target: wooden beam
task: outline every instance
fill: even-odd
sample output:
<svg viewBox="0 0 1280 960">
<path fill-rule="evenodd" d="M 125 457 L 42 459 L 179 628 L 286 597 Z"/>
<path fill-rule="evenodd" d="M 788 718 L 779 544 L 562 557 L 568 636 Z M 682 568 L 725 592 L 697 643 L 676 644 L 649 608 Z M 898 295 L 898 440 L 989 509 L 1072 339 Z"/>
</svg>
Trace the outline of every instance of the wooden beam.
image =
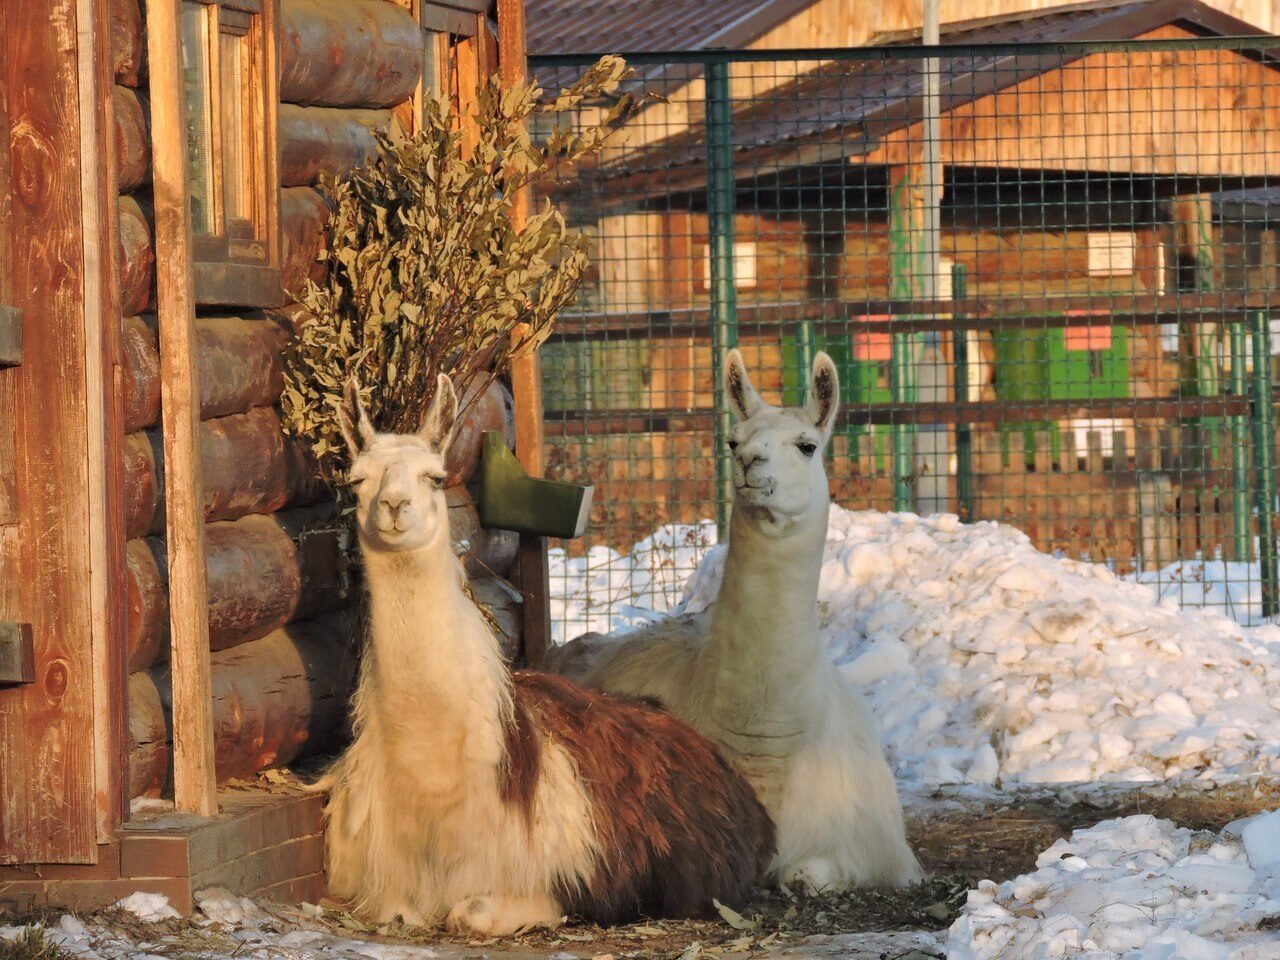
<svg viewBox="0 0 1280 960">
<path fill-rule="evenodd" d="M 124 510 L 124 441 L 121 357 L 122 328 L 117 268 L 115 264 L 119 184 L 116 152 L 115 89 L 113 64 L 111 60 L 110 0 L 76 0 L 79 60 L 81 209 L 83 222 L 85 363 L 87 428 L 89 587 L 93 668 L 94 746 L 98 844 L 109 843 L 125 817 L 127 801 L 125 775 L 128 751 L 125 635 L 127 623 Z"/>
<path fill-rule="evenodd" d="M 9 235 L 8 255 L 0 266 L 12 305 L 23 310 L 28 328 L 41 334 L 26 339 L 22 366 L 0 373 L 0 405 L 6 408 L 5 430 L 14 432 L 14 473 L 19 501 L 15 524 L 0 528 L 0 618 L 32 624 L 35 683 L 0 692 L 0 862 L 93 863 L 97 856 L 94 738 L 94 671 L 92 639 L 86 388 L 85 296 L 81 155 L 80 59 L 77 0 L 55 0 L 39 5 L 0 4 L 0 80 L 7 122 L 0 121 L 13 178 L 2 202 L 9 210 L 0 230 Z"/>
<path fill-rule="evenodd" d="M 216 814 L 213 728 L 204 554 L 204 501 L 198 441 L 200 420 L 190 213 L 187 198 L 188 181 L 180 5 L 175 0 L 147 0 L 146 9 L 151 110 L 158 318 L 165 462 L 166 514 L 170 590 L 171 662 L 173 666 L 174 796 L 177 810 L 207 816 Z"/>
<path fill-rule="evenodd" d="M 518 558 L 520 587 L 523 595 L 522 621 L 525 662 L 536 667 L 550 643 L 549 577 L 545 537 L 522 534 Z M 535 352 L 515 362 L 511 371 L 516 421 L 516 453 L 524 469 L 532 476 L 543 476 L 545 468 L 544 453 L 542 386 L 539 355 Z M 526 82 L 525 18 L 524 0 L 498 0 L 498 45 L 500 78 L 504 89 Z M 523 228 L 528 216 L 530 198 L 527 187 L 513 198 L 511 217 L 517 229 Z"/>
</svg>

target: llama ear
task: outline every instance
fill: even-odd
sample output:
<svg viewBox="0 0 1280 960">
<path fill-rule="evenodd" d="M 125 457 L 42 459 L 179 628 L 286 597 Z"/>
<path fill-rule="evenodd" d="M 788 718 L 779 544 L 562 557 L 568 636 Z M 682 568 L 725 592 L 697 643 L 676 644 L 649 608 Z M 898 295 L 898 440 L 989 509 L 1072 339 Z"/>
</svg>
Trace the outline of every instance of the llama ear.
<svg viewBox="0 0 1280 960">
<path fill-rule="evenodd" d="M 425 418 L 420 434 L 439 454 L 444 455 L 452 439 L 452 435 L 458 413 L 458 399 L 451 380 L 446 374 L 439 374 L 434 398 Z"/>
<path fill-rule="evenodd" d="M 839 382 L 836 367 L 830 356 L 824 352 L 819 352 L 815 357 L 812 370 L 811 385 L 805 407 L 806 415 L 826 437 L 830 436 L 839 402 Z"/>
<path fill-rule="evenodd" d="M 375 432 L 359 396 L 359 386 L 356 378 L 352 377 L 345 383 L 343 400 L 338 409 L 338 419 L 340 428 L 348 447 L 351 458 L 355 458 L 367 447 L 374 437 Z"/>
<path fill-rule="evenodd" d="M 739 419 L 750 419 L 764 404 L 749 379 L 739 350 L 733 349 L 728 352 L 725 359 L 725 386 L 732 405 Z"/>
</svg>

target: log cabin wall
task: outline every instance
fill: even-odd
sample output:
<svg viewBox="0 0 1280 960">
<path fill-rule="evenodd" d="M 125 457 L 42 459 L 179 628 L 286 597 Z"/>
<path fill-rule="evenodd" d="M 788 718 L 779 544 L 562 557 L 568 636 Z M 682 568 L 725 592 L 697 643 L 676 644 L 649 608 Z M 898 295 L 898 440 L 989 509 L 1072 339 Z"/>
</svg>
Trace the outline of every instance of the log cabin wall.
<svg viewBox="0 0 1280 960">
<path fill-rule="evenodd" d="M 279 270 L 281 294 L 269 309 L 224 309 L 198 302 L 196 357 L 200 386 L 200 451 L 204 480 L 205 546 L 217 781 L 243 778 L 340 743 L 358 652 L 352 607 L 357 586 L 345 562 L 345 535 L 306 444 L 283 432 L 277 407 L 282 386 L 282 353 L 306 311 L 293 301 L 306 280 L 323 278 L 317 258 L 330 208 L 317 186 L 323 174 L 341 176 L 371 157 L 375 144 L 369 128 L 411 127 L 421 88 L 426 37 L 418 12 L 391 0 L 281 0 L 278 11 Z M 157 339 L 144 22 L 141 0 L 113 0 L 116 136 L 120 190 L 119 227 L 124 418 L 129 726 L 132 740 L 129 796 L 157 796 L 170 788 L 171 743 L 163 460 L 160 439 L 160 366 Z M 506 386 L 494 383 L 461 428 L 451 461 L 450 519 L 455 539 L 467 542 L 466 562 L 477 595 L 490 606 L 512 657 L 520 644 L 511 588 L 502 581 L 515 554 L 514 537 L 481 529 L 468 484 L 478 463 L 482 431 L 512 428 L 512 402 Z M 488 28 L 474 16 L 472 36 L 452 39 L 450 83 L 463 109 L 482 69 L 493 70 Z"/>
</svg>

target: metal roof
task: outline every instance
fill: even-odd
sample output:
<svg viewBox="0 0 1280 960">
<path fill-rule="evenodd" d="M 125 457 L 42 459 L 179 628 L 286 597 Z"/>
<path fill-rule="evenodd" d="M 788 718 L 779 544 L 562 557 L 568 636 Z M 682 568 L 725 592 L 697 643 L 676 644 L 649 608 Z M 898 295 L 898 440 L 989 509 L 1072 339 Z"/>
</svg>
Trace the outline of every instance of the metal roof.
<svg viewBox="0 0 1280 960">
<path fill-rule="evenodd" d="M 834 59 L 771 90 L 766 98 L 748 103 L 733 113 L 733 143 L 736 153 L 757 154 L 762 164 L 774 169 L 835 161 L 876 145 L 881 138 L 916 123 L 923 115 L 923 76 L 917 59 Z M 1197 0 L 1106 0 L 1026 13 L 948 24 L 942 30 L 943 43 L 969 47 L 940 61 L 941 111 L 945 113 L 1082 57 L 1069 49 L 1040 51 L 1035 57 L 1016 57 L 1008 44 L 1028 43 L 1051 44 L 1132 39 L 1172 24 L 1201 36 L 1266 36 L 1265 31 L 1218 11 Z M 705 174 L 705 132 L 699 125 L 625 156 L 626 173 L 616 173 L 646 194 L 644 169 L 659 183 L 674 187 L 673 169 L 688 168 L 691 185 Z M 920 31 L 877 36 L 877 46 L 919 46 Z M 607 165 L 599 172 L 609 179 Z"/>
</svg>

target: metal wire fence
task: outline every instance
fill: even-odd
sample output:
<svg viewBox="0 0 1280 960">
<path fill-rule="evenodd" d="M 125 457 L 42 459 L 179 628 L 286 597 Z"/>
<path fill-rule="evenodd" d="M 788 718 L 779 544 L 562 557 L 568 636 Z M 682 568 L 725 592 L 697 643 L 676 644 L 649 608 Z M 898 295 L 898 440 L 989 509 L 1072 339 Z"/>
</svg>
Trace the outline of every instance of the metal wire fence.
<svg viewBox="0 0 1280 960">
<path fill-rule="evenodd" d="M 654 95 L 628 117 L 605 154 L 588 168 L 562 169 L 548 190 L 591 239 L 595 273 L 543 352 L 545 416 L 550 475 L 596 485 L 595 511 L 586 538 L 553 549 L 554 632 L 562 639 L 674 606 L 688 574 L 725 524 L 730 498 L 724 435 L 729 416 L 719 382 L 722 352 L 737 344 L 767 400 L 799 403 L 813 352 L 825 349 L 838 364 L 845 400 L 827 460 L 833 501 L 849 509 L 944 512 L 1016 525 L 1046 552 L 1101 562 L 1188 605 L 1213 606 L 1247 623 L 1278 612 L 1273 374 L 1280 342 L 1270 325 L 1280 263 L 1280 40 L 1187 40 L 1168 29 L 1144 41 L 921 47 L 914 45 L 785 53 L 727 52 L 634 56 L 635 87 Z M 570 80 L 594 55 L 536 58 L 533 69 L 548 90 Z"/>
</svg>

